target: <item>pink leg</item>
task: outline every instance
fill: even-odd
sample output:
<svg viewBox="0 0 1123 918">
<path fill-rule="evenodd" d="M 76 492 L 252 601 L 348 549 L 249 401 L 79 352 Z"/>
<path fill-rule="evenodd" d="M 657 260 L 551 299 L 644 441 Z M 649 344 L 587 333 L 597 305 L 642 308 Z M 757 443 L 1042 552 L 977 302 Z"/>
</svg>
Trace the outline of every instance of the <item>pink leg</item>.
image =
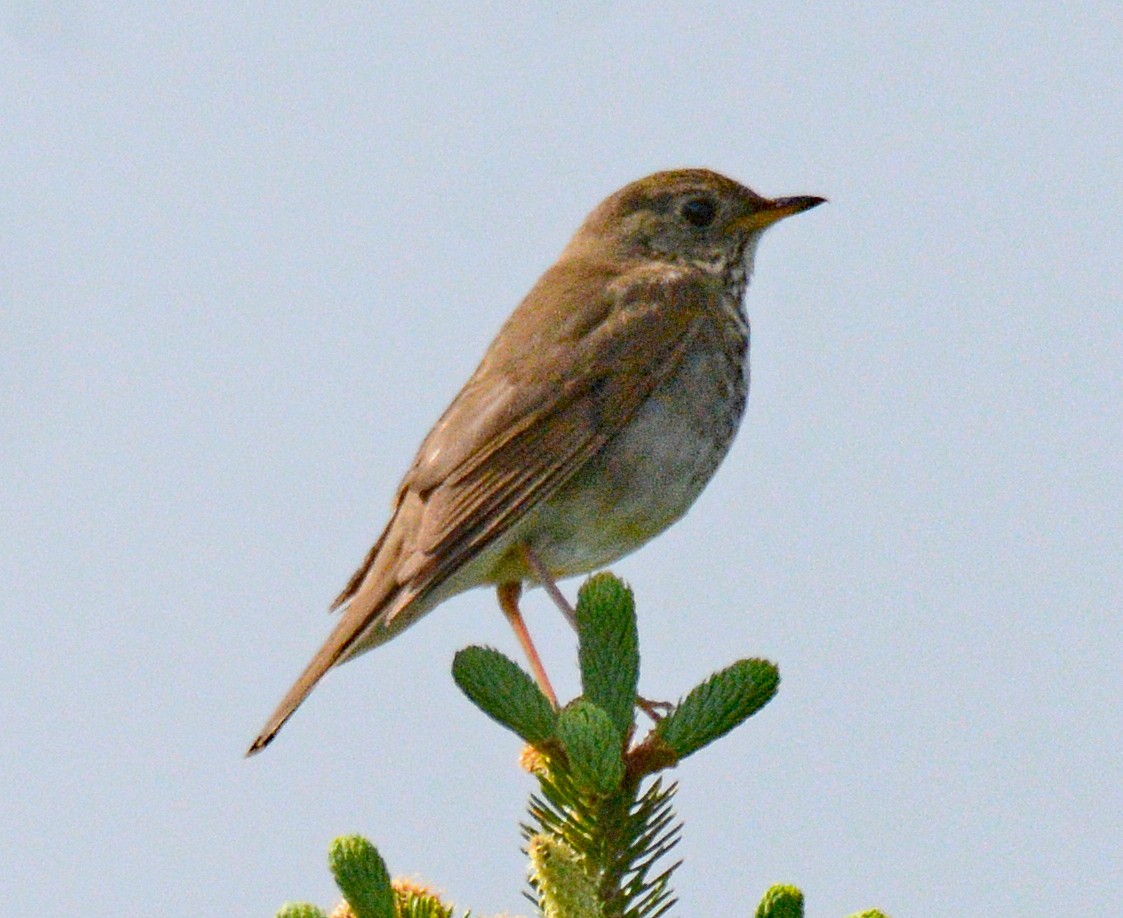
<svg viewBox="0 0 1123 918">
<path fill-rule="evenodd" d="M 547 569 L 529 547 L 524 544 L 520 546 L 526 565 L 554 602 L 572 627 L 577 631 L 577 625 L 575 611 L 559 588 Z"/>
<path fill-rule="evenodd" d="M 557 697 L 551 685 L 540 658 L 533 643 L 518 606 L 518 602 L 521 594 L 521 584 L 517 582 L 499 584 L 497 591 L 499 605 L 511 626 L 527 658 L 533 674 L 540 688 L 554 708 L 558 707 Z"/>
</svg>

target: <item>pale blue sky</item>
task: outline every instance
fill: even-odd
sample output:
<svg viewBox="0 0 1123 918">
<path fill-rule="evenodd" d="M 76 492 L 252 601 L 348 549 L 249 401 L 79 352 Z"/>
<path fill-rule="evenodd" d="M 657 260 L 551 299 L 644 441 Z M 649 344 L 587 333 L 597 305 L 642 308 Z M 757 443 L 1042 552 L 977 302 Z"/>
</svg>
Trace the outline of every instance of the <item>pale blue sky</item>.
<svg viewBox="0 0 1123 918">
<path fill-rule="evenodd" d="M 743 434 L 696 510 L 663 538 L 614 567 L 638 592 L 645 695 L 672 698 L 733 658 L 765 654 L 781 665 L 781 694 L 755 721 L 681 767 L 681 915 L 746 915 L 770 882 L 803 886 L 810 916 L 839 916 L 875 904 L 895 916 L 1114 914 L 1123 895 L 1119 858 L 1123 812 L 1123 280 L 1123 34 L 1117 4 L 869 4 L 542 5 L 116 4 L 14 2 L 0 12 L 0 524 L 4 639 L 0 644 L 0 912 L 127 916 L 268 915 L 290 897 L 335 903 L 324 851 L 334 835 L 358 830 L 378 843 L 394 872 L 425 877 L 480 914 L 527 914 L 517 827 L 531 782 L 514 769 L 519 744 L 459 697 L 447 672 L 454 651 L 473 642 L 517 650 L 489 594 L 477 590 L 447 604 L 400 639 L 330 675 L 267 752 L 247 762 L 241 752 L 331 624 L 324 610 L 380 530 L 395 486 L 423 435 L 474 366 L 492 334 L 593 205 L 621 184 L 660 168 L 708 165 L 769 194 L 825 194 L 832 203 L 777 227 L 762 242 L 751 292 L 753 388 Z M 573 638 L 541 594 L 531 595 L 527 617 L 564 696 L 576 689 Z"/>
</svg>

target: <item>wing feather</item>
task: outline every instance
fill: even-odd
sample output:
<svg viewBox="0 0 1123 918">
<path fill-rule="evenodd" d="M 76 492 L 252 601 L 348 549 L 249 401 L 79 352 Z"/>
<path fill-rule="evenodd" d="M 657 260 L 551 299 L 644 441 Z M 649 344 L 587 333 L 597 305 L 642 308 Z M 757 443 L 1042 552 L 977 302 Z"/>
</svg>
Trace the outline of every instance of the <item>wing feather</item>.
<svg viewBox="0 0 1123 918">
<path fill-rule="evenodd" d="M 479 370 L 424 444 L 399 493 L 419 491 L 426 504 L 420 523 L 408 542 L 410 589 L 420 595 L 435 587 L 564 484 L 618 434 L 660 384 L 674 373 L 697 336 L 713 328 L 718 291 L 710 277 L 700 272 L 679 269 L 671 278 L 650 273 L 597 287 L 611 308 L 595 309 L 604 319 L 576 340 L 559 335 L 524 354 L 521 362 L 512 361 L 506 351 L 511 334 L 501 334 Z M 489 405 L 488 416 L 470 426 L 477 437 L 471 443 L 460 439 L 452 450 L 446 441 L 464 430 L 456 420 L 480 401 Z M 455 453 L 459 461 L 450 466 L 447 458 Z"/>
</svg>

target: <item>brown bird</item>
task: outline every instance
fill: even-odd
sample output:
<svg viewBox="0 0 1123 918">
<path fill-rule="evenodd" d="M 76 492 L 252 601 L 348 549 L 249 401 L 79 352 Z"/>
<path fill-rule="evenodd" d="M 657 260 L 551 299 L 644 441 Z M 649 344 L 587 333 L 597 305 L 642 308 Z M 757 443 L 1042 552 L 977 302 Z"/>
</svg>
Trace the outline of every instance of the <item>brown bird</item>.
<svg viewBox="0 0 1123 918">
<path fill-rule="evenodd" d="M 327 670 L 390 639 L 445 600 L 473 587 L 492 584 L 544 690 L 554 700 L 517 606 L 523 583 L 541 584 L 567 609 L 554 580 L 598 569 L 631 552 L 678 520 L 692 505 L 728 451 L 743 414 L 748 388 L 749 325 L 743 303 L 757 241 L 768 225 L 824 202 L 813 196 L 767 199 L 730 179 L 706 169 L 659 172 L 623 187 L 593 210 L 553 266 L 546 271 L 498 333 L 475 372 L 426 438 L 398 490 L 390 522 L 332 607 L 345 607 L 341 619 L 270 718 L 247 754 L 263 749 Z"/>
</svg>

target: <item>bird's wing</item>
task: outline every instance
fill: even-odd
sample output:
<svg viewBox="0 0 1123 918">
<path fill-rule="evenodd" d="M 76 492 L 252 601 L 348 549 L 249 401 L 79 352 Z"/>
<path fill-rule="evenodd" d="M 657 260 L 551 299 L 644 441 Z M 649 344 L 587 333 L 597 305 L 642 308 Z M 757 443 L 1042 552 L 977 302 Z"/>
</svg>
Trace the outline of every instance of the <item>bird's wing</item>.
<svg viewBox="0 0 1123 918">
<path fill-rule="evenodd" d="M 266 746 L 328 668 L 389 636 L 418 614 L 426 596 L 528 511 L 558 489 L 628 423 L 652 392 L 674 372 L 693 340 L 712 331 L 718 293 L 714 281 L 699 272 L 684 270 L 606 280 L 585 271 L 560 279 L 564 302 L 583 304 L 557 315 L 558 269 L 552 270 L 554 286 L 548 298 L 541 281 L 504 326 L 480 367 L 427 438 L 401 486 L 392 520 L 336 602 L 348 606 L 330 636 L 291 688 L 248 751 L 253 754 Z M 374 626 L 383 626 L 377 638 L 370 638 Z"/>
<path fill-rule="evenodd" d="M 429 592 L 563 484 L 626 425 L 656 388 L 673 373 L 696 336 L 712 331 L 719 289 L 714 277 L 690 269 L 666 269 L 622 276 L 607 285 L 601 277 L 589 277 L 584 291 L 581 277 L 571 279 L 564 293 L 585 306 L 568 309 L 561 320 L 543 324 L 537 286 L 505 326 L 478 370 L 429 435 L 399 490 L 398 511 L 387 532 L 391 532 L 404 505 L 413 505 L 411 532 L 398 532 L 394 578 L 415 597 Z M 339 600 L 344 601 L 357 590 L 378 553 L 376 549 Z"/>
</svg>

